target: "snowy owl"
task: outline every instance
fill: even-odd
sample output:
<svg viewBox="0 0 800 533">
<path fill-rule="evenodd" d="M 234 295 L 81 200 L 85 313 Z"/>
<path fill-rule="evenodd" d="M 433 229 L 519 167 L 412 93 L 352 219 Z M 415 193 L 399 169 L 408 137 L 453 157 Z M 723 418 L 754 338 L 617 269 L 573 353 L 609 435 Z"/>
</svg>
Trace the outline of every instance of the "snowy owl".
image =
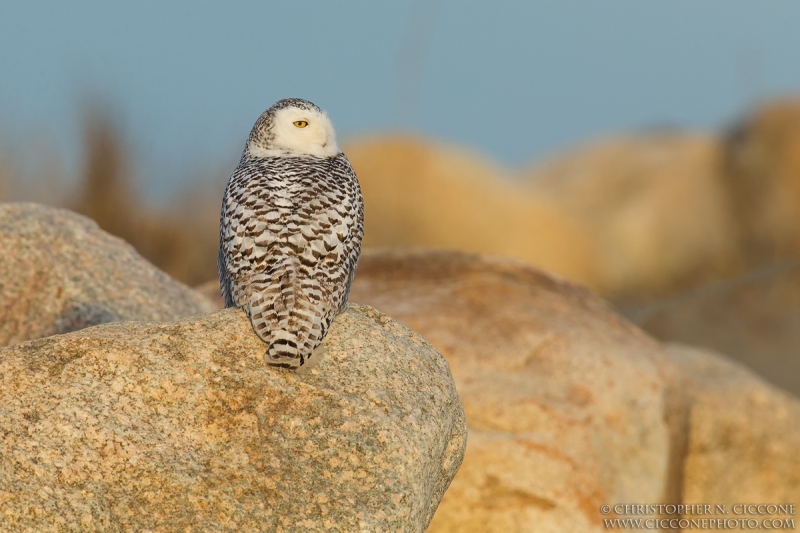
<svg viewBox="0 0 800 533">
<path fill-rule="evenodd" d="M 245 310 L 257 335 L 267 344 L 265 359 L 270 366 L 296 369 L 305 363 L 323 340 L 335 316 L 345 309 L 360 253 L 363 231 L 363 202 L 357 178 L 346 156 L 339 150 L 331 122 L 326 114 L 313 103 L 300 99 L 283 99 L 261 114 L 251 131 L 239 163 L 228 182 L 222 203 L 218 268 L 221 291 L 227 307 L 240 307 Z"/>
</svg>

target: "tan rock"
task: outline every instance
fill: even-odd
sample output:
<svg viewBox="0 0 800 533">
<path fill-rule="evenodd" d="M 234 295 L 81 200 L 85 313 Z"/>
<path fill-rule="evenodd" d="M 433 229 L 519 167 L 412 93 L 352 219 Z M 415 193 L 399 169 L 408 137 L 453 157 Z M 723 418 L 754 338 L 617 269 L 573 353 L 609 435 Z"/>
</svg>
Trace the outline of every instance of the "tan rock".
<svg viewBox="0 0 800 533">
<path fill-rule="evenodd" d="M 430 141 L 405 137 L 382 137 L 347 143 L 344 150 L 358 175 L 365 200 L 365 248 L 410 247 L 455 249 L 503 255 L 526 261 L 570 279 L 591 285 L 595 282 L 596 267 L 591 246 L 586 235 L 570 218 L 534 196 L 513 180 L 509 173 L 467 150 L 444 146 Z"/>
<path fill-rule="evenodd" d="M 214 310 L 213 304 L 187 287 L 175 281 L 143 259 L 130 245 L 102 231 L 89 219 L 65 210 L 28 203 L 0 203 L 0 250 L 4 251 L 0 265 L 0 346 L 71 331 L 106 322 L 128 320 L 169 321 Z"/>
<path fill-rule="evenodd" d="M 683 498 L 686 503 L 709 503 L 726 505 L 731 517 L 760 519 L 766 517 L 750 515 L 735 516 L 732 505 L 745 503 L 796 504 L 800 501 L 800 456 L 796 453 L 800 448 L 800 400 L 772 386 L 744 367 L 716 353 L 683 345 L 669 344 L 668 349 L 671 357 L 691 378 L 693 396 L 683 473 Z"/>
<path fill-rule="evenodd" d="M 559 280 L 514 261 L 447 252 L 394 252 L 362 256 L 351 298 L 375 306 L 424 335 L 447 356 L 466 413 L 470 436 L 464 463 L 431 524 L 430 532 L 605 532 L 601 504 L 678 501 L 686 421 L 680 374 L 658 343 L 617 315 L 603 300 L 583 288 Z"/>
<path fill-rule="evenodd" d="M 741 246 L 750 267 L 759 266 L 800 254 L 800 98 L 776 99 L 758 107 L 725 137 L 725 189 L 735 215 L 733 221 Z"/>
<path fill-rule="evenodd" d="M 740 269 L 737 235 L 722 175 L 723 144 L 716 138 L 708 135 L 664 132 L 607 139 L 576 148 L 529 169 L 527 180 L 532 193 L 553 205 L 579 225 L 590 240 L 598 270 L 597 282 L 591 287 L 605 296 L 619 300 L 645 300 L 727 275 Z"/>
<path fill-rule="evenodd" d="M 464 416 L 445 359 L 421 337 L 369 307 L 353 306 L 336 319 L 325 342 L 327 350 L 315 368 L 301 374 L 272 369 L 263 364 L 263 348 L 242 311 L 231 309 L 170 324 L 148 323 L 109 324 L 0 349 L 0 531 L 231 531 L 244 532 L 267 531 L 424 531 L 463 457 L 466 435 Z"/>
<path fill-rule="evenodd" d="M 707 285 L 702 288 L 649 304 L 626 309 L 625 314 L 633 321 L 659 339 L 706 347 L 729 356 L 753 369 L 773 383 L 800 396 L 800 359 L 797 354 L 800 343 L 800 261 L 797 258 L 759 269 L 742 276 Z"/>
</svg>

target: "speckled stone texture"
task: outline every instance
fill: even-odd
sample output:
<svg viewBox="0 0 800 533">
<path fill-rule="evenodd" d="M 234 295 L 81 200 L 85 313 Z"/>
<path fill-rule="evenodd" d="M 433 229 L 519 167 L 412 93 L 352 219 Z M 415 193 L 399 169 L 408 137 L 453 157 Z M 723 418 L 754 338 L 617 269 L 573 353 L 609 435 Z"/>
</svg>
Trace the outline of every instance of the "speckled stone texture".
<svg viewBox="0 0 800 533">
<path fill-rule="evenodd" d="M 423 338 L 369 307 L 354 305 L 335 320 L 315 367 L 297 373 L 265 367 L 263 359 L 264 348 L 241 310 L 230 309 L 169 324 L 147 323 L 107 324 L 0 349 L 0 531 L 227 532 L 307 531 L 424 532 L 461 462 L 466 444 L 465 419 L 446 360 Z"/>
<path fill-rule="evenodd" d="M 599 508 L 604 504 L 635 502 L 672 502 L 680 500 L 680 472 L 686 422 L 679 369 L 669 359 L 661 345 L 615 313 L 607 303 L 584 288 L 559 280 L 516 261 L 461 253 L 420 251 L 367 254 L 361 259 L 351 299 L 372 305 L 423 334 L 449 361 L 468 421 L 470 437 L 463 465 L 441 503 L 428 531 L 439 533 L 597 533 L 606 531 Z"/>
<path fill-rule="evenodd" d="M 69 211 L 31 203 L 5 203 L 0 205 L 0 346 L 72 331 L 103 323 L 126 320 L 169 321 L 214 310 L 215 306 L 205 298 L 165 274 L 144 259 L 127 243 L 103 231 L 90 219 Z"/>
</svg>

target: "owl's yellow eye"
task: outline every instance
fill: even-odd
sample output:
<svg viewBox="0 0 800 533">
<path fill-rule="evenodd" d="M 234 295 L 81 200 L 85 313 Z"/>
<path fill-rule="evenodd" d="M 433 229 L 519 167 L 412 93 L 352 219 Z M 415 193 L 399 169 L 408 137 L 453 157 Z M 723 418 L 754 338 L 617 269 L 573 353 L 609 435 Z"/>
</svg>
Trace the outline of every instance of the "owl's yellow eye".
<svg viewBox="0 0 800 533">
<path fill-rule="evenodd" d="M 304 121 L 300 120 L 302 121 L 297 121 L 293 122 L 294 125 L 299 128 L 304 128 L 308 125 L 308 121 Z"/>
</svg>

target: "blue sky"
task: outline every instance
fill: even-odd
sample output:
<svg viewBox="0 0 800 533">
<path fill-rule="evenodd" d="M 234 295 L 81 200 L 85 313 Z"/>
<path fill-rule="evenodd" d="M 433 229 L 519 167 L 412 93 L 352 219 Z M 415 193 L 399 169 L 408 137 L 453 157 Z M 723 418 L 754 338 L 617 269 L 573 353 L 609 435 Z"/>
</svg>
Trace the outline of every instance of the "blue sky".
<svg viewBox="0 0 800 533">
<path fill-rule="evenodd" d="M 800 90 L 800 1 L 670 0 L 507 2 L 410 1 L 184 2 L 157 1 L 117 2 L 6 0 L 0 6 L 0 141 L 14 148 L 47 136 L 73 171 L 80 168 L 81 110 L 99 103 L 112 109 L 133 149 L 135 169 L 155 195 L 210 168 L 233 168 L 253 121 L 273 102 L 289 95 L 310 99 L 328 111 L 342 138 L 401 129 L 472 147 L 508 165 L 522 165 L 564 148 L 607 133 L 662 126 L 707 129 L 723 127 L 759 99 Z"/>
</svg>

